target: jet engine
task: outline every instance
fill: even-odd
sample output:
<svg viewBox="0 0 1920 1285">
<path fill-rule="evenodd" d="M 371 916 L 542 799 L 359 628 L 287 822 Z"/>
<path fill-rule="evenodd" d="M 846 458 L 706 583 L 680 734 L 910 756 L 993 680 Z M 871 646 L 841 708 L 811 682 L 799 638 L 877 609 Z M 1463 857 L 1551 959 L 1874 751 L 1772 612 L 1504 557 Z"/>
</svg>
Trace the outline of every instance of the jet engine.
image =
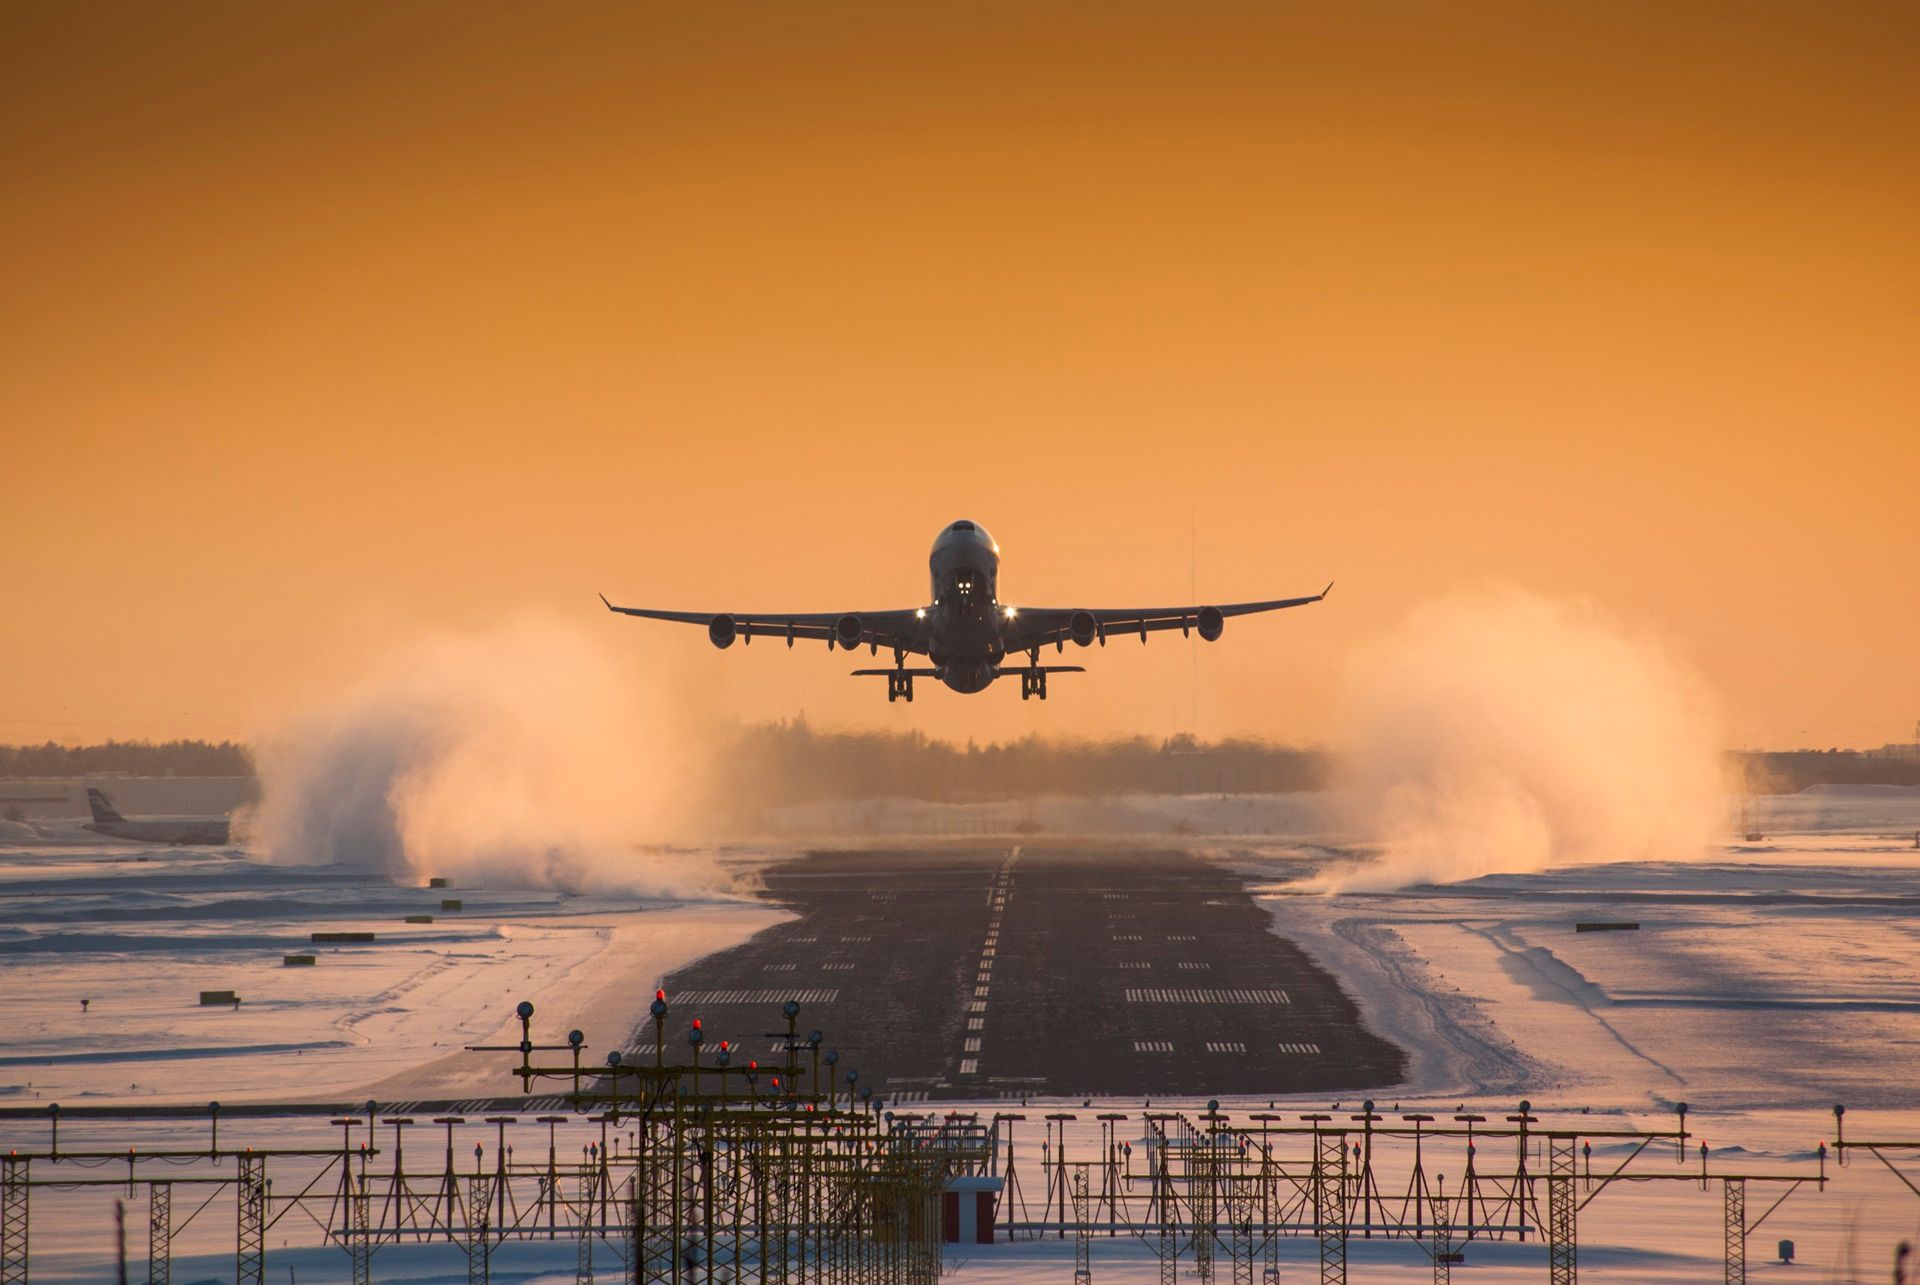
<svg viewBox="0 0 1920 1285">
<path fill-rule="evenodd" d="M 1209 606 L 1201 608 L 1196 617 L 1196 629 L 1202 639 L 1209 642 L 1215 641 L 1221 636 L 1224 626 L 1224 616 L 1218 608 Z"/>
<path fill-rule="evenodd" d="M 834 627 L 835 640 L 842 649 L 851 651 L 857 647 L 861 641 L 864 633 L 864 628 L 860 617 L 853 614 L 845 614 L 837 620 Z"/>
<path fill-rule="evenodd" d="M 735 619 L 731 615 L 723 613 L 714 616 L 709 624 L 709 638 L 715 647 L 723 649 L 731 646 L 735 640 L 738 631 Z"/>
<path fill-rule="evenodd" d="M 1079 610 L 1072 613 L 1068 623 L 1068 634 L 1077 645 L 1084 647 L 1093 643 L 1098 633 L 1098 624 L 1092 613 L 1085 610 Z"/>
</svg>

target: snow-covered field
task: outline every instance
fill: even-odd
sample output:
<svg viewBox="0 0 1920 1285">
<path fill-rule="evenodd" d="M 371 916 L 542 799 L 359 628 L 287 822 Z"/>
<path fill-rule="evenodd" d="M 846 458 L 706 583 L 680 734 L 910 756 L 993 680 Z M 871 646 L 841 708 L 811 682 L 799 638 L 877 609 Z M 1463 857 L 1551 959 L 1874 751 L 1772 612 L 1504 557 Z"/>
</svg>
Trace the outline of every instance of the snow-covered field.
<svg viewBox="0 0 1920 1285">
<path fill-rule="evenodd" d="M 1815 1145 L 1833 1137 L 1833 1103 L 1848 1105 L 1848 1134 L 1920 1138 L 1920 980 L 1919 791 L 1862 789 L 1760 800 L 1752 823 L 1769 838 L 1730 844 L 1703 860 L 1587 865 L 1389 894 L 1304 895 L 1295 883 L 1328 860 L 1325 799 L 1132 801 L 1107 832 L 1187 835 L 1255 875 L 1276 926 L 1336 971 L 1374 1025 L 1414 1054 L 1409 1083 L 1373 1094 L 1382 1110 L 1508 1114 L 1523 1096 L 1551 1120 L 1670 1127 L 1676 1102 L 1691 1104 L 1690 1126 L 1713 1148 L 1713 1164 L 1811 1174 Z M 651 996 L 644 981 L 774 923 L 778 913 L 747 902 L 670 903 L 525 891 L 393 888 L 341 870 L 262 865 L 240 852 L 180 852 L 117 844 L 0 846 L 0 1088 L 9 1103 L 203 1101 L 286 1096 L 403 1098 L 512 1089 L 454 1050 L 505 1035 L 512 1002 L 532 999 L 545 1029 L 627 1030 Z M 1920 1236 L 1920 1200 L 1867 1155 L 1856 1155 L 1824 1193 L 1804 1187 L 1770 1215 L 1750 1241 L 1751 1270 L 1821 1280 L 1888 1279 L 1895 1242 Z M 1672 1282 L 1720 1279 L 1721 1196 L 1690 1182 L 1612 1186 L 1580 1213 L 1581 1269 L 1590 1280 Z M 1072 1240 L 961 1249 L 948 1266 L 981 1285 L 1069 1276 Z M 1428 1280 L 1428 1260 L 1412 1245 L 1354 1242 L 1355 1280 Z M 1490 1282 L 1544 1279 L 1544 1248 L 1506 1244 L 1470 1248 L 1471 1278 Z M 98 1280 L 104 1247 L 40 1235 L 35 1270 L 42 1279 Z M 380 1253 L 377 1279 L 457 1279 L 465 1260 L 445 1245 Z M 571 1246 L 508 1246 L 496 1260 L 496 1280 L 571 1279 Z M 342 1275 L 345 1257 L 291 1235 L 270 1249 L 271 1270 L 319 1281 Z M 1146 1284 L 1158 1271 L 1145 1245 L 1101 1238 L 1094 1243 L 1094 1276 Z M 183 1249 L 176 1280 L 213 1279 L 231 1270 L 231 1229 Z M 1029 820 L 1058 835 L 1081 805 L 1010 809 L 987 826 Z M 1037 1209 L 1040 1101 L 1020 1141 L 1030 1204 Z M 942 830 L 897 805 L 874 805 L 873 830 Z M 372 945 L 311 946 L 314 930 L 375 931 Z M 1068 1129 L 1074 1155 L 1091 1156 L 1098 1127 L 1086 1110 Z M 1283 1245 L 1282 1274 L 1309 1272 L 1310 1242 Z M 1795 1240 L 1802 1268 L 1763 1267 L 1778 1239 Z M 1635 1171 L 1681 1173 L 1670 1149 L 1640 1157 Z M 211 988 L 239 992 L 238 1009 L 196 1003 Z M 1576 932 L 1585 921 L 1638 922 L 1637 931 Z M 143 1145 L 157 1145 L 182 1125 L 141 1125 Z M 1330 1101 L 1276 1100 L 1277 1111 L 1328 1110 Z M 1443 1145 L 1429 1168 L 1456 1173 L 1460 1159 Z M 312 951 L 315 968 L 284 968 L 282 955 Z M 1779 1192 L 1754 1187 L 1749 1221 Z M 1224 1102 L 1230 1114 L 1268 1109 L 1264 1100 Z M 1099 1105 L 1139 1112 L 1138 1100 Z"/>
<path fill-rule="evenodd" d="M 344 868 L 283 866 L 256 861 L 241 851 L 97 842 L 0 845 L 0 1104 L 82 1104 L 286 1100 L 292 1085 L 303 1100 L 338 1100 L 365 1093 L 385 1098 L 512 1091 L 517 1084 L 456 1051 L 507 1032 L 516 1002 L 533 1001 L 547 1023 L 581 1027 L 607 1043 L 626 1036 L 651 999 L 648 980 L 779 921 L 781 912 L 748 901 L 660 902 L 532 890 L 396 887 Z M 313 932 L 373 932 L 371 944 L 315 944 Z M 240 1004 L 201 1005 L 204 991 L 233 991 Z M 313 966 L 285 966 L 286 955 L 315 955 Z"/>
</svg>

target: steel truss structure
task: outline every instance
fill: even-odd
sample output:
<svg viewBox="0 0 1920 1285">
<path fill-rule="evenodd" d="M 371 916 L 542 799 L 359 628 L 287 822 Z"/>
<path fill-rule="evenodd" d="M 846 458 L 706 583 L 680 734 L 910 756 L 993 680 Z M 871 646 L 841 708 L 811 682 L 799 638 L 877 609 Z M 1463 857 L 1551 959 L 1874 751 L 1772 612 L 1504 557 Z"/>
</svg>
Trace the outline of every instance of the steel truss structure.
<svg viewBox="0 0 1920 1285">
<path fill-rule="evenodd" d="M 613 1053 L 600 1068 L 583 1065 L 584 1038 L 574 1031 L 565 1045 L 539 1047 L 528 1038 L 532 1006 L 521 1005 L 522 1041 L 514 1047 L 523 1089 L 562 1080 L 568 1114 L 437 1116 L 430 1123 L 445 1130 L 443 1154 L 405 1145 L 414 1117 L 382 1114 L 372 1101 L 361 1114 L 321 1116 L 341 1131 L 337 1149 L 222 1145 L 218 1104 L 208 1109 L 212 1129 L 205 1147 L 61 1147 L 58 1110 L 8 1115 L 49 1120 L 53 1131 L 44 1149 L 15 1148 L 0 1167 L 0 1283 L 28 1281 L 32 1191 L 110 1186 L 147 1199 L 149 1281 L 161 1285 L 171 1279 L 175 1195 L 198 1192 L 196 1215 L 226 1193 L 233 1218 L 236 1280 L 244 1285 L 265 1281 L 268 1232 L 309 1219 L 345 1255 L 350 1280 L 372 1281 L 375 1256 L 386 1245 L 443 1241 L 464 1249 L 470 1283 L 490 1280 L 495 1250 L 506 1241 L 577 1239 L 579 1282 L 594 1281 L 596 1258 L 620 1263 L 620 1280 L 678 1285 L 927 1285 L 941 1275 L 941 1196 L 950 1178 L 983 1174 L 992 1159 L 991 1131 L 977 1125 L 885 1116 L 873 1100 L 835 1091 L 821 1076 L 820 1033 L 802 1039 L 793 1030 L 798 1004 L 784 1005 L 789 1037 L 782 1066 L 735 1065 L 728 1047 L 703 1066 L 697 1038 L 690 1063 L 669 1064 L 659 1032 L 667 1011 L 657 1000 L 655 1056 L 650 1065 Z M 543 1068 L 530 1059 L 557 1048 L 571 1055 L 567 1064 Z M 563 1159 L 560 1128 L 585 1144 Z M 545 1149 L 525 1147 L 529 1126 L 545 1132 Z M 468 1169 L 460 1153 L 477 1132 Z M 381 1129 L 391 1129 L 391 1146 L 377 1146 Z"/>
<path fill-rule="evenodd" d="M 1474 1242 L 1545 1240 L 1551 1285 L 1576 1285 L 1578 1212 L 1617 1182 L 1680 1181 L 1724 1188 L 1727 1281 L 1744 1280 L 1745 1237 L 1795 1189 L 1827 1182 L 1824 1147 L 1817 1172 L 1752 1172 L 1715 1168 L 1703 1143 L 1693 1165 L 1684 1104 L 1672 1129 L 1545 1126 L 1526 1103 L 1502 1119 L 1461 1113 L 1448 1125 L 1427 1114 L 1294 1115 L 1155 1112 L 1099 1114 L 1099 1153 L 1069 1157 L 1067 1111 L 1047 1116 L 1039 1218 L 1025 1207 L 1014 1164 L 1016 1114 L 890 1112 L 856 1081 L 833 1082 L 837 1055 L 797 1029 L 798 1003 L 785 1003 L 781 1063 L 763 1068 L 724 1043 L 704 1062 L 699 1022 L 688 1030 L 689 1061 L 667 1060 L 664 995 L 655 999 L 652 1058 L 618 1050 L 590 1067 L 580 1031 L 558 1045 L 535 1045 L 525 1003 L 518 1044 L 471 1050 L 478 1056 L 512 1053 L 524 1096 L 514 1113 L 415 1116 L 366 1109 L 314 1117 L 339 1130 L 337 1147 L 223 1147 L 216 1103 L 206 1146 L 62 1148 L 59 1111 L 0 1110 L 0 1123 L 52 1128 L 45 1148 L 15 1146 L 0 1162 L 0 1285 L 28 1280 L 32 1192 L 45 1188 L 118 1187 L 149 1202 L 149 1281 L 171 1280 L 171 1241 L 186 1223 L 224 1198 L 234 1220 L 237 1281 L 264 1282 L 270 1233 L 308 1220 L 343 1254 L 351 1281 L 371 1281 L 382 1248 L 437 1241 L 463 1249 L 470 1283 L 490 1281 L 495 1251 L 506 1241 L 574 1240 L 578 1284 L 613 1278 L 632 1285 L 932 1285 L 942 1273 L 942 1197 L 955 1178 L 1002 1178 L 997 1225 L 1007 1239 L 1073 1235 L 1076 1285 L 1091 1282 L 1094 1237 L 1134 1237 L 1157 1256 L 1162 1285 L 1176 1285 L 1182 1256 L 1211 1285 L 1224 1252 L 1233 1285 L 1251 1285 L 1258 1258 L 1266 1285 L 1277 1283 L 1279 1239 L 1313 1238 L 1321 1282 L 1344 1282 L 1352 1238 L 1398 1239 L 1431 1259 L 1437 1283 Z M 1750 1186 L 1785 1187 L 1760 1220 L 1745 1221 Z M 1453 1187 L 1428 1168 L 1454 1148 L 1463 1163 Z M 1658 1169 L 1642 1159 L 1671 1147 L 1676 1164 Z M 1618 1162 L 1595 1172 L 1593 1144 Z M 1911 1143 L 1836 1143 L 1880 1151 Z M 417 1145 L 423 1127 L 438 1145 Z"/>
<path fill-rule="evenodd" d="M 1235 1285 L 1251 1280 L 1253 1258 L 1264 1255 L 1266 1282 L 1276 1280 L 1275 1246 L 1282 1237 L 1312 1237 L 1322 1283 L 1346 1280 L 1348 1243 L 1355 1237 L 1407 1240 L 1431 1258 L 1435 1283 L 1443 1282 L 1475 1241 L 1546 1241 L 1549 1285 L 1578 1285 L 1578 1213 L 1614 1184 L 1670 1181 L 1724 1188 L 1727 1280 L 1744 1280 L 1745 1238 L 1762 1221 L 1744 1222 L 1748 1185 L 1776 1184 L 1783 1188 L 1768 1213 L 1804 1184 L 1820 1189 L 1828 1181 L 1823 1147 L 1817 1171 L 1803 1173 L 1733 1170 L 1716 1167 L 1703 1143 L 1692 1164 L 1684 1103 L 1672 1129 L 1546 1127 L 1527 1102 L 1501 1120 L 1461 1112 L 1450 1127 L 1415 1112 L 1391 1122 L 1368 1102 L 1353 1115 L 1252 1113 L 1237 1123 L 1214 1102 L 1202 1116 L 1144 1112 L 1145 1149 L 1140 1157 L 1103 1127 L 1104 1157 L 1089 1161 L 1066 1156 L 1064 1113 L 1048 1117 L 1060 1127 L 1050 1134 L 1048 1190 L 1075 1190 L 1093 1168 L 1117 1174 L 1090 1227 L 1076 1207 L 1074 1224 L 1056 1221 L 1052 1202 L 1039 1220 L 1027 1215 L 1010 1187 L 1009 1236 L 1129 1234 L 1153 1246 L 1164 1285 L 1177 1281 L 1177 1259 L 1185 1253 L 1202 1283 L 1212 1281 L 1218 1249 L 1231 1253 Z M 1435 1146 L 1464 1143 L 1463 1178 L 1449 1191 L 1427 1171 Z M 1406 1187 L 1399 1195 L 1383 1193 L 1378 1161 L 1392 1149 L 1405 1149 Z M 1593 1170 L 1595 1142 L 1622 1156 L 1611 1170 Z M 1508 1164 L 1490 1167 L 1483 1148 L 1511 1146 Z M 1670 1147 L 1674 1166 L 1656 1170 L 1642 1159 Z"/>
</svg>

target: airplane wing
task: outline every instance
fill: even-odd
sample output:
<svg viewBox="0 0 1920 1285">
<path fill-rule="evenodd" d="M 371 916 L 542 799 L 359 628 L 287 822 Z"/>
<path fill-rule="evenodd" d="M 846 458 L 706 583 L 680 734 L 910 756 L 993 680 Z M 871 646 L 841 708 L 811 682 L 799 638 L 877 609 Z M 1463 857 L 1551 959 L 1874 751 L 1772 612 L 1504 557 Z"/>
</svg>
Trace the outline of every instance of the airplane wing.
<svg viewBox="0 0 1920 1285">
<path fill-rule="evenodd" d="M 1051 645 L 1062 647 L 1067 640 L 1104 643 L 1109 636 L 1139 636 L 1144 643 L 1146 633 L 1170 630 L 1199 630 L 1203 637 L 1217 637 L 1224 618 L 1298 607 L 1321 601 L 1331 590 L 1332 582 L 1318 594 L 1277 600 L 1193 606 L 1070 609 L 1017 607 L 1003 634 L 1009 652 Z M 1076 626 L 1087 635 L 1083 638 L 1076 636 Z"/>
<path fill-rule="evenodd" d="M 609 611 L 636 617 L 705 626 L 715 646 L 729 647 L 736 637 L 746 644 L 756 637 L 784 638 L 790 647 L 796 639 L 823 641 L 846 650 L 866 644 L 872 652 L 882 648 L 921 655 L 929 649 L 924 618 L 914 609 L 867 612 L 823 613 L 732 613 L 690 612 L 619 606 L 600 596 Z"/>
</svg>

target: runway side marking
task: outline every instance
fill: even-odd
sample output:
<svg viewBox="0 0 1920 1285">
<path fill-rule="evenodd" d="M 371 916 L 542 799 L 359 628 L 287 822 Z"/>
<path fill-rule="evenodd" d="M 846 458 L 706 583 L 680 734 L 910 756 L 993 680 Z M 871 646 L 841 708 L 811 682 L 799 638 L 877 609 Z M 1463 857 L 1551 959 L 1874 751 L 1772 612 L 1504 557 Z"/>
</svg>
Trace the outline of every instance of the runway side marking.
<svg viewBox="0 0 1920 1285">
<path fill-rule="evenodd" d="M 840 940 L 844 943 L 867 943 L 873 940 L 872 935 L 858 935 L 856 936 L 843 936 Z"/>
<path fill-rule="evenodd" d="M 798 965 L 790 963 L 779 963 L 763 965 L 763 971 L 792 971 L 796 969 Z"/>
<path fill-rule="evenodd" d="M 1321 1051 L 1317 1043 L 1294 1043 L 1282 1042 L 1279 1046 L 1279 1050 L 1285 1053 L 1311 1055 L 1319 1055 Z"/>
<path fill-rule="evenodd" d="M 1245 989 L 1208 989 L 1126 988 L 1125 1001 L 1132 1003 L 1158 1003 L 1273 1004 L 1291 1004 L 1286 990 L 1275 988 Z"/>
<path fill-rule="evenodd" d="M 1204 962 L 1197 962 L 1183 961 L 1178 963 L 1177 967 L 1182 970 L 1191 971 L 1210 970 L 1210 963 Z"/>
<path fill-rule="evenodd" d="M 823 965 L 823 970 L 833 970 L 848 971 L 856 969 L 856 965 L 852 963 L 830 962 Z"/>
<path fill-rule="evenodd" d="M 1206 1042 L 1206 1050 L 1210 1053 L 1243 1054 L 1247 1051 L 1244 1043 L 1234 1042 Z"/>
<path fill-rule="evenodd" d="M 1151 963 L 1142 961 L 1123 961 L 1119 963 L 1119 968 L 1126 970 L 1151 970 Z"/>
<path fill-rule="evenodd" d="M 1197 940 L 1197 936 L 1193 934 L 1169 934 L 1167 940 L 1171 941 L 1193 941 Z"/>
<path fill-rule="evenodd" d="M 831 1003 L 836 1001 L 840 993 L 838 988 L 816 988 L 812 989 L 727 989 L 694 990 L 682 992 L 672 997 L 677 1005 L 721 1004 L 780 1004 L 790 999 L 802 1003 Z"/>
<path fill-rule="evenodd" d="M 1133 1045 L 1134 1051 L 1138 1053 L 1165 1053 L 1169 1054 L 1174 1051 L 1173 1044 L 1167 1041 L 1135 1041 Z"/>
<path fill-rule="evenodd" d="M 1118 934 L 1114 936 L 1113 940 L 1120 942 L 1138 942 L 1144 940 L 1141 934 Z"/>
</svg>

